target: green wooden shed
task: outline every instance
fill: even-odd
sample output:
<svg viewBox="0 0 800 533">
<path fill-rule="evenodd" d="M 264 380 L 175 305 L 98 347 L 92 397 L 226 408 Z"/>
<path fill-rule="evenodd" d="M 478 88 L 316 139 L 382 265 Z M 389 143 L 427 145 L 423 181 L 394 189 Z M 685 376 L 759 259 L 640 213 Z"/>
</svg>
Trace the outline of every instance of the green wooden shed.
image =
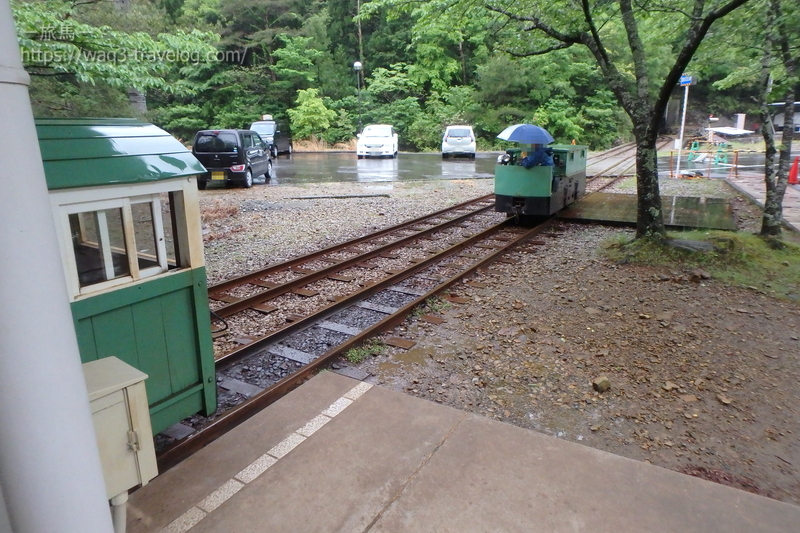
<svg viewBox="0 0 800 533">
<path fill-rule="evenodd" d="M 216 387 L 196 177 L 206 170 L 178 140 L 156 126 L 132 119 L 39 119 L 36 125 L 82 361 L 83 363 L 113 355 L 149 375 L 146 386 L 153 430 L 155 434 L 195 413 L 212 414 L 216 409 Z"/>
</svg>

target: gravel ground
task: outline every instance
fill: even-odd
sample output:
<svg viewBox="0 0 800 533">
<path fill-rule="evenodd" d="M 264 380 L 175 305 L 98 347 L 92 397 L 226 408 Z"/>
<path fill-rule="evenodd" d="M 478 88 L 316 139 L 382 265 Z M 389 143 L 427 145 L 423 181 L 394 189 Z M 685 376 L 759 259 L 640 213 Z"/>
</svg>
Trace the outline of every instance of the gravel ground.
<svg viewBox="0 0 800 533">
<path fill-rule="evenodd" d="M 200 196 L 208 280 L 212 284 L 276 263 L 370 233 L 450 206 L 492 192 L 492 180 L 445 180 L 429 182 L 367 184 L 333 183 L 302 186 L 266 186 L 258 184 L 250 189 L 207 189 Z M 339 195 L 377 195 L 373 197 L 341 199 L 291 199 L 306 196 L 334 196 Z"/>
<path fill-rule="evenodd" d="M 714 280 L 690 282 L 688 273 L 609 263 L 597 255 L 598 243 L 631 230 L 563 223 L 542 245 L 524 247 L 514 254 L 516 265 L 498 263 L 471 278 L 481 286 L 462 284 L 450 292 L 470 300 L 439 311 L 446 323 L 436 326 L 411 318 L 391 333 L 418 341 L 407 351 L 394 348 L 359 365 L 384 386 L 610 452 L 799 504 L 800 428 L 800 331 L 787 325 L 800 323 L 800 307 L 752 290 L 728 287 Z M 209 278 L 211 283 L 385 227 L 491 191 L 491 180 L 428 182 L 377 187 L 357 184 L 328 184 L 311 187 L 255 187 L 249 190 L 205 191 L 201 196 Z M 756 231 L 761 213 L 719 180 L 664 180 L 661 193 L 730 198 L 740 230 Z M 389 194 L 390 197 L 319 200 L 286 200 L 297 195 Z M 258 206 L 224 218 L 214 214 L 239 205 Z M 623 182 L 607 192 L 634 193 L 630 182 Z"/>
</svg>

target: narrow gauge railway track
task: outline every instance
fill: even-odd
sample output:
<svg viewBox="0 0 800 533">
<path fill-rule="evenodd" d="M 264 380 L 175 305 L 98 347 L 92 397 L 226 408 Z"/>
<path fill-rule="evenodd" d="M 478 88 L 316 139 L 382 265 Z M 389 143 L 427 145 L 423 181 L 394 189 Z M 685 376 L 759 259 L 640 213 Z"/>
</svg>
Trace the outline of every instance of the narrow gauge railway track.
<svg viewBox="0 0 800 533">
<path fill-rule="evenodd" d="M 266 335 L 222 355 L 217 361 L 217 376 L 222 406 L 211 420 L 197 417 L 190 423 L 199 430 L 183 440 L 166 447 L 159 454 L 160 471 L 168 469 L 281 397 L 346 351 L 361 344 L 368 339 L 401 323 L 412 309 L 432 296 L 442 292 L 465 276 L 498 259 L 512 247 L 549 227 L 550 221 L 534 228 L 520 228 L 498 214 L 489 217 L 486 212 L 494 203 L 485 197 L 472 202 L 471 218 L 486 219 L 477 228 L 473 222 L 462 236 L 439 234 L 457 225 L 466 225 L 468 217 L 458 212 L 464 208 L 458 205 L 450 221 L 441 220 L 437 226 L 448 225 L 437 231 L 420 231 L 413 237 L 393 234 L 395 246 L 409 248 L 425 256 L 409 258 L 404 268 L 384 269 L 382 278 L 359 283 L 360 289 L 350 294 L 327 298 L 327 304 L 303 316 L 289 316 L 286 324 Z M 270 286 L 267 291 L 261 291 L 251 304 L 266 297 L 288 292 Z M 373 258 L 388 254 L 380 246 L 365 253 Z M 303 276 L 306 283 L 318 276 L 304 271 Z M 430 241 L 435 249 L 428 249 L 417 241 Z M 219 287 L 236 287 L 229 284 L 217 284 L 215 293 L 219 298 Z M 441 212 L 424 219 L 443 217 Z M 326 276 L 336 276 L 323 267 Z M 357 283 L 355 279 L 346 281 L 339 283 Z M 361 263 L 370 261 L 361 256 Z M 255 278 L 245 276 L 251 283 Z M 404 339 L 395 339 L 401 345 Z M 243 312 L 254 312 L 249 308 Z"/>
<path fill-rule="evenodd" d="M 457 233 L 473 233 L 500 217 L 491 210 L 494 204 L 492 195 L 487 195 L 403 224 L 317 252 L 216 285 L 209 289 L 210 305 L 217 323 L 229 325 L 234 329 L 215 333 L 215 358 L 218 363 L 228 363 L 258 350 L 267 343 L 273 342 L 305 325 L 302 315 L 312 315 L 349 298 L 356 297 L 365 288 L 390 278 L 412 264 L 419 263 L 438 248 L 437 241 L 458 238 Z"/>
<path fill-rule="evenodd" d="M 618 145 L 600 153 L 593 157 L 590 163 L 594 164 L 602 162 L 611 158 L 625 154 L 629 152 L 635 153 L 636 144 L 632 142 L 631 142 Z"/>
<path fill-rule="evenodd" d="M 600 191 L 613 185 L 623 179 L 631 176 L 636 164 L 635 157 L 635 143 L 625 143 L 604 153 L 597 159 L 593 159 L 592 164 L 606 160 L 612 157 L 619 156 L 627 152 L 631 152 L 630 157 L 617 161 L 600 171 L 591 176 L 587 176 L 587 194 Z M 656 148 L 657 152 L 664 149 L 673 141 L 669 138 L 664 138 L 657 142 Z"/>
</svg>

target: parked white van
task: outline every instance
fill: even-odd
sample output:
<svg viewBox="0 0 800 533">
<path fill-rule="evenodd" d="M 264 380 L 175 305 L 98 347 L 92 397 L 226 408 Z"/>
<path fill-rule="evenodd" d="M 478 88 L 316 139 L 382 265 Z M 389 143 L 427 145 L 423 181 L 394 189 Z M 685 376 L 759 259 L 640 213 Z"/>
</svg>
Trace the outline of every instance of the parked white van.
<svg viewBox="0 0 800 533">
<path fill-rule="evenodd" d="M 359 159 L 366 157 L 396 157 L 398 152 L 398 136 L 392 125 L 378 124 L 366 126 L 358 136 L 357 147 L 357 155 Z"/>
</svg>

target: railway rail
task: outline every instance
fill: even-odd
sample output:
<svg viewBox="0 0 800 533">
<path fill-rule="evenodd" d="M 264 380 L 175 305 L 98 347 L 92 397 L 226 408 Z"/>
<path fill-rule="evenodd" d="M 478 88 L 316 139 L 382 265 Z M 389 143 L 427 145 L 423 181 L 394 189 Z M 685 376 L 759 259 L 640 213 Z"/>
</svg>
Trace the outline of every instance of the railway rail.
<svg viewBox="0 0 800 533">
<path fill-rule="evenodd" d="M 192 425 L 197 431 L 185 439 L 172 443 L 162 443 L 158 458 L 161 472 L 168 469 L 281 397 L 342 354 L 402 322 L 414 307 L 443 292 L 470 273 L 502 257 L 508 250 L 548 228 L 549 221 L 532 228 L 521 228 L 503 215 L 491 211 L 495 205 L 491 194 L 388 229 L 210 287 L 209 296 L 215 312 L 217 378 L 220 406 L 212 418 L 196 416 L 183 423 Z M 387 343 L 407 347 L 409 340 L 389 337 Z M 259 322 L 263 323 L 260 335 L 251 335 Z"/>
<path fill-rule="evenodd" d="M 610 159 L 615 159 L 607 166 L 587 177 L 587 189 L 586 194 L 603 190 L 617 183 L 621 180 L 630 176 L 635 172 L 635 155 L 636 147 L 635 143 L 625 143 L 602 153 L 591 159 L 590 164 L 595 165 L 600 162 L 607 161 Z M 672 142 L 672 138 L 662 138 L 657 142 L 656 150 L 661 151 L 668 147 Z"/>
<path fill-rule="evenodd" d="M 498 259 L 515 246 L 548 229 L 554 218 L 532 228 L 518 227 L 502 213 L 494 213 L 494 195 L 483 196 L 377 232 L 210 286 L 209 292 L 220 408 L 211 418 L 196 416 L 184 422 L 197 431 L 176 442 L 161 442 L 158 456 L 160 472 L 169 468 L 277 400 L 344 353 L 402 322 L 415 307 L 443 292 L 474 271 Z M 603 173 L 592 176 L 603 189 L 621 178 L 634 164 L 627 157 L 624 164 L 617 161 L 607 169 L 622 168 L 618 175 L 604 179 Z M 634 148 L 631 142 L 606 152 L 602 160 L 622 155 Z M 407 348 L 409 340 L 391 337 L 387 342 Z"/>
</svg>

